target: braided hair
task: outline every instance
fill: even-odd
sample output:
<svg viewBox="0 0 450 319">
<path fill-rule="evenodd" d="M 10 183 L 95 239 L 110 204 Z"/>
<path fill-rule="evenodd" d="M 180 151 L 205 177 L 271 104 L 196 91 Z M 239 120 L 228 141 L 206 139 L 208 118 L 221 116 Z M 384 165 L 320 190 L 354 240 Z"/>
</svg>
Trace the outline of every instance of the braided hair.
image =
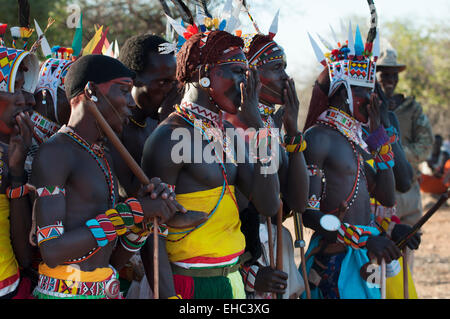
<svg viewBox="0 0 450 319">
<path fill-rule="evenodd" d="M 244 44 L 241 38 L 224 31 L 211 31 L 207 37 L 206 44 L 200 48 L 200 42 L 206 35 L 203 33 L 198 33 L 191 36 L 183 45 L 181 49 L 177 54 L 177 67 L 176 76 L 178 81 L 183 84 L 193 81 L 193 77 L 200 65 L 211 64 L 216 63 L 221 57 L 226 49 L 234 46 L 242 48 Z"/>
</svg>

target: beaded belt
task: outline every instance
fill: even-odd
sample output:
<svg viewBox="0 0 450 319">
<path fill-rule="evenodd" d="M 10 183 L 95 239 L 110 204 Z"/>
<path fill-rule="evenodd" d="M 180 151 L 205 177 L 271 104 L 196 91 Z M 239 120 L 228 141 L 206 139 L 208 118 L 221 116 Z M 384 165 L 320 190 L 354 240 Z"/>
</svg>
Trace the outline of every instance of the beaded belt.
<svg viewBox="0 0 450 319">
<path fill-rule="evenodd" d="M 35 294 L 44 298 L 48 297 L 53 298 L 96 299 L 115 299 L 119 298 L 120 284 L 115 270 L 114 273 L 103 281 L 93 282 L 86 282 L 58 279 L 41 274 L 39 276 L 39 280 L 36 288 L 35 289 Z"/>
</svg>

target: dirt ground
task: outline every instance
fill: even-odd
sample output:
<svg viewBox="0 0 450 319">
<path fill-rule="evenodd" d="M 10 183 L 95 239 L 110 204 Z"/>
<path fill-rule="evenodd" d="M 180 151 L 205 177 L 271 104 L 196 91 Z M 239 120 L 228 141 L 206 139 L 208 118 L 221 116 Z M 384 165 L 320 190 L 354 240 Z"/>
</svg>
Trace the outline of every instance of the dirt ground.
<svg viewBox="0 0 450 319">
<path fill-rule="evenodd" d="M 446 206 L 437 211 L 422 228 L 421 246 L 414 256 L 413 273 L 413 278 L 419 299 L 450 299 L 450 209 L 450 199 Z M 423 193 L 422 198 L 424 212 L 437 200 Z M 295 240 L 295 233 L 292 218 L 288 219 L 284 224 L 290 231 Z M 295 261 L 298 266 L 300 263 L 300 251 L 297 247 L 295 250 Z M 305 240 L 307 245 L 312 232 L 311 230 L 305 228 Z"/>
</svg>

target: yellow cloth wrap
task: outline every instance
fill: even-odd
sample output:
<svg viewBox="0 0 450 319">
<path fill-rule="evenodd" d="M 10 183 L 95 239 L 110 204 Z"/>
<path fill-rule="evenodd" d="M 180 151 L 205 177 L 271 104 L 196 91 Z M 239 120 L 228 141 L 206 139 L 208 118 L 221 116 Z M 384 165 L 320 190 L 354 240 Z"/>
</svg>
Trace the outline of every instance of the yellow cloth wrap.
<svg viewBox="0 0 450 319">
<path fill-rule="evenodd" d="M 39 268 L 39 273 L 48 277 L 64 280 L 70 280 L 82 282 L 95 282 L 104 281 L 113 274 L 113 269 L 109 267 L 103 268 L 98 268 L 93 271 L 88 272 L 86 271 L 82 271 L 72 266 L 68 265 L 60 265 L 53 268 L 48 267 L 45 263 L 40 263 Z"/>
<path fill-rule="evenodd" d="M 229 274 L 228 274 L 227 278 L 229 279 L 231 287 L 232 287 L 233 299 L 246 299 L 246 295 L 243 280 L 240 271 L 236 271 Z"/>
<path fill-rule="evenodd" d="M 226 189 L 224 195 L 219 205 L 213 215 L 201 226 L 190 233 L 184 238 L 175 242 L 170 242 L 184 236 L 187 234 L 170 234 L 172 233 L 184 231 L 189 229 L 181 229 L 169 228 L 169 233 L 167 239 L 166 246 L 170 261 L 180 261 L 195 257 L 222 257 L 235 254 L 245 249 L 245 238 L 240 230 L 241 224 L 239 217 L 239 212 L 233 199 Z M 185 194 L 176 194 L 177 201 L 188 210 L 210 213 L 216 205 L 222 192 L 222 187 Z M 234 198 L 235 194 L 234 186 L 229 186 Z"/>
<path fill-rule="evenodd" d="M 9 201 L 5 194 L 0 194 L 0 281 L 4 280 L 18 273 L 18 264 L 15 258 L 10 238 L 10 222 L 9 218 L 10 214 L 10 210 Z"/>
<path fill-rule="evenodd" d="M 403 257 L 398 259 L 400 266 L 400 272 L 395 276 L 386 278 L 386 299 L 404 299 L 403 286 Z M 408 283 L 409 299 L 418 299 L 417 294 L 415 287 L 409 268 L 408 269 Z"/>
</svg>

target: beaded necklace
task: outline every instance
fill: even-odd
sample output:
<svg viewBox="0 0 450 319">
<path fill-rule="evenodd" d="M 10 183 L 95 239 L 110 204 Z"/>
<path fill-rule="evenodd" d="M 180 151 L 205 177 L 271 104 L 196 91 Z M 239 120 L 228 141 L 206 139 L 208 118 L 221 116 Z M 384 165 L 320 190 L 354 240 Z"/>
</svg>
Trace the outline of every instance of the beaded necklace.
<svg viewBox="0 0 450 319">
<path fill-rule="evenodd" d="M 102 171 L 104 175 L 109 189 L 111 205 L 110 207 L 114 207 L 116 202 L 115 194 L 114 181 L 113 177 L 108 161 L 104 155 L 104 151 L 103 147 L 96 144 L 90 144 L 70 128 L 66 126 L 64 126 L 59 132 L 69 137 L 79 145 L 85 150 L 87 151 L 90 156 L 94 159 L 99 167 Z M 104 166 L 101 160 L 102 158 L 105 164 Z"/>
<path fill-rule="evenodd" d="M 31 116 L 31 120 L 34 124 L 33 135 L 40 145 L 47 140 L 60 129 L 60 125 L 48 119 L 39 113 L 35 111 Z"/>
<path fill-rule="evenodd" d="M 232 145 L 230 137 L 226 134 L 221 121 L 221 114 L 218 114 L 195 103 L 183 101 L 180 105 L 175 105 L 177 114 L 181 115 L 192 123 L 195 128 L 199 129 L 209 142 L 213 137 L 215 142 L 219 142 L 226 156 L 230 162 L 237 166 L 236 160 L 234 159 L 234 155 L 230 145 Z M 215 155 L 221 163 L 222 160 L 215 151 Z"/>
<path fill-rule="evenodd" d="M 142 124 L 138 122 L 130 116 L 129 118 L 132 123 L 141 128 L 145 128 L 147 126 L 147 122 L 144 122 L 144 124 Z"/>
<path fill-rule="evenodd" d="M 355 136 L 351 133 L 352 131 L 353 125 L 356 121 L 347 115 L 346 113 L 342 112 L 347 117 L 328 116 L 328 115 L 336 112 L 341 113 L 339 109 L 332 108 L 333 112 L 329 112 L 330 109 L 323 113 L 319 118 L 316 123 L 329 127 L 337 131 L 345 137 L 349 142 L 351 146 L 356 159 L 357 165 L 357 174 L 352 190 L 345 200 L 347 204 L 347 210 L 351 207 L 355 200 L 358 194 L 360 181 L 361 173 L 365 176 L 362 167 L 363 158 L 357 150 L 355 144 L 356 146 L 358 140 L 353 137 Z M 337 208 L 327 213 L 335 213 L 339 210 Z M 341 118 L 341 120 L 336 120 L 336 118 Z M 322 115 L 326 113 L 326 116 L 322 116 Z M 349 120 L 352 120 L 352 124 Z"/>
</svg>

